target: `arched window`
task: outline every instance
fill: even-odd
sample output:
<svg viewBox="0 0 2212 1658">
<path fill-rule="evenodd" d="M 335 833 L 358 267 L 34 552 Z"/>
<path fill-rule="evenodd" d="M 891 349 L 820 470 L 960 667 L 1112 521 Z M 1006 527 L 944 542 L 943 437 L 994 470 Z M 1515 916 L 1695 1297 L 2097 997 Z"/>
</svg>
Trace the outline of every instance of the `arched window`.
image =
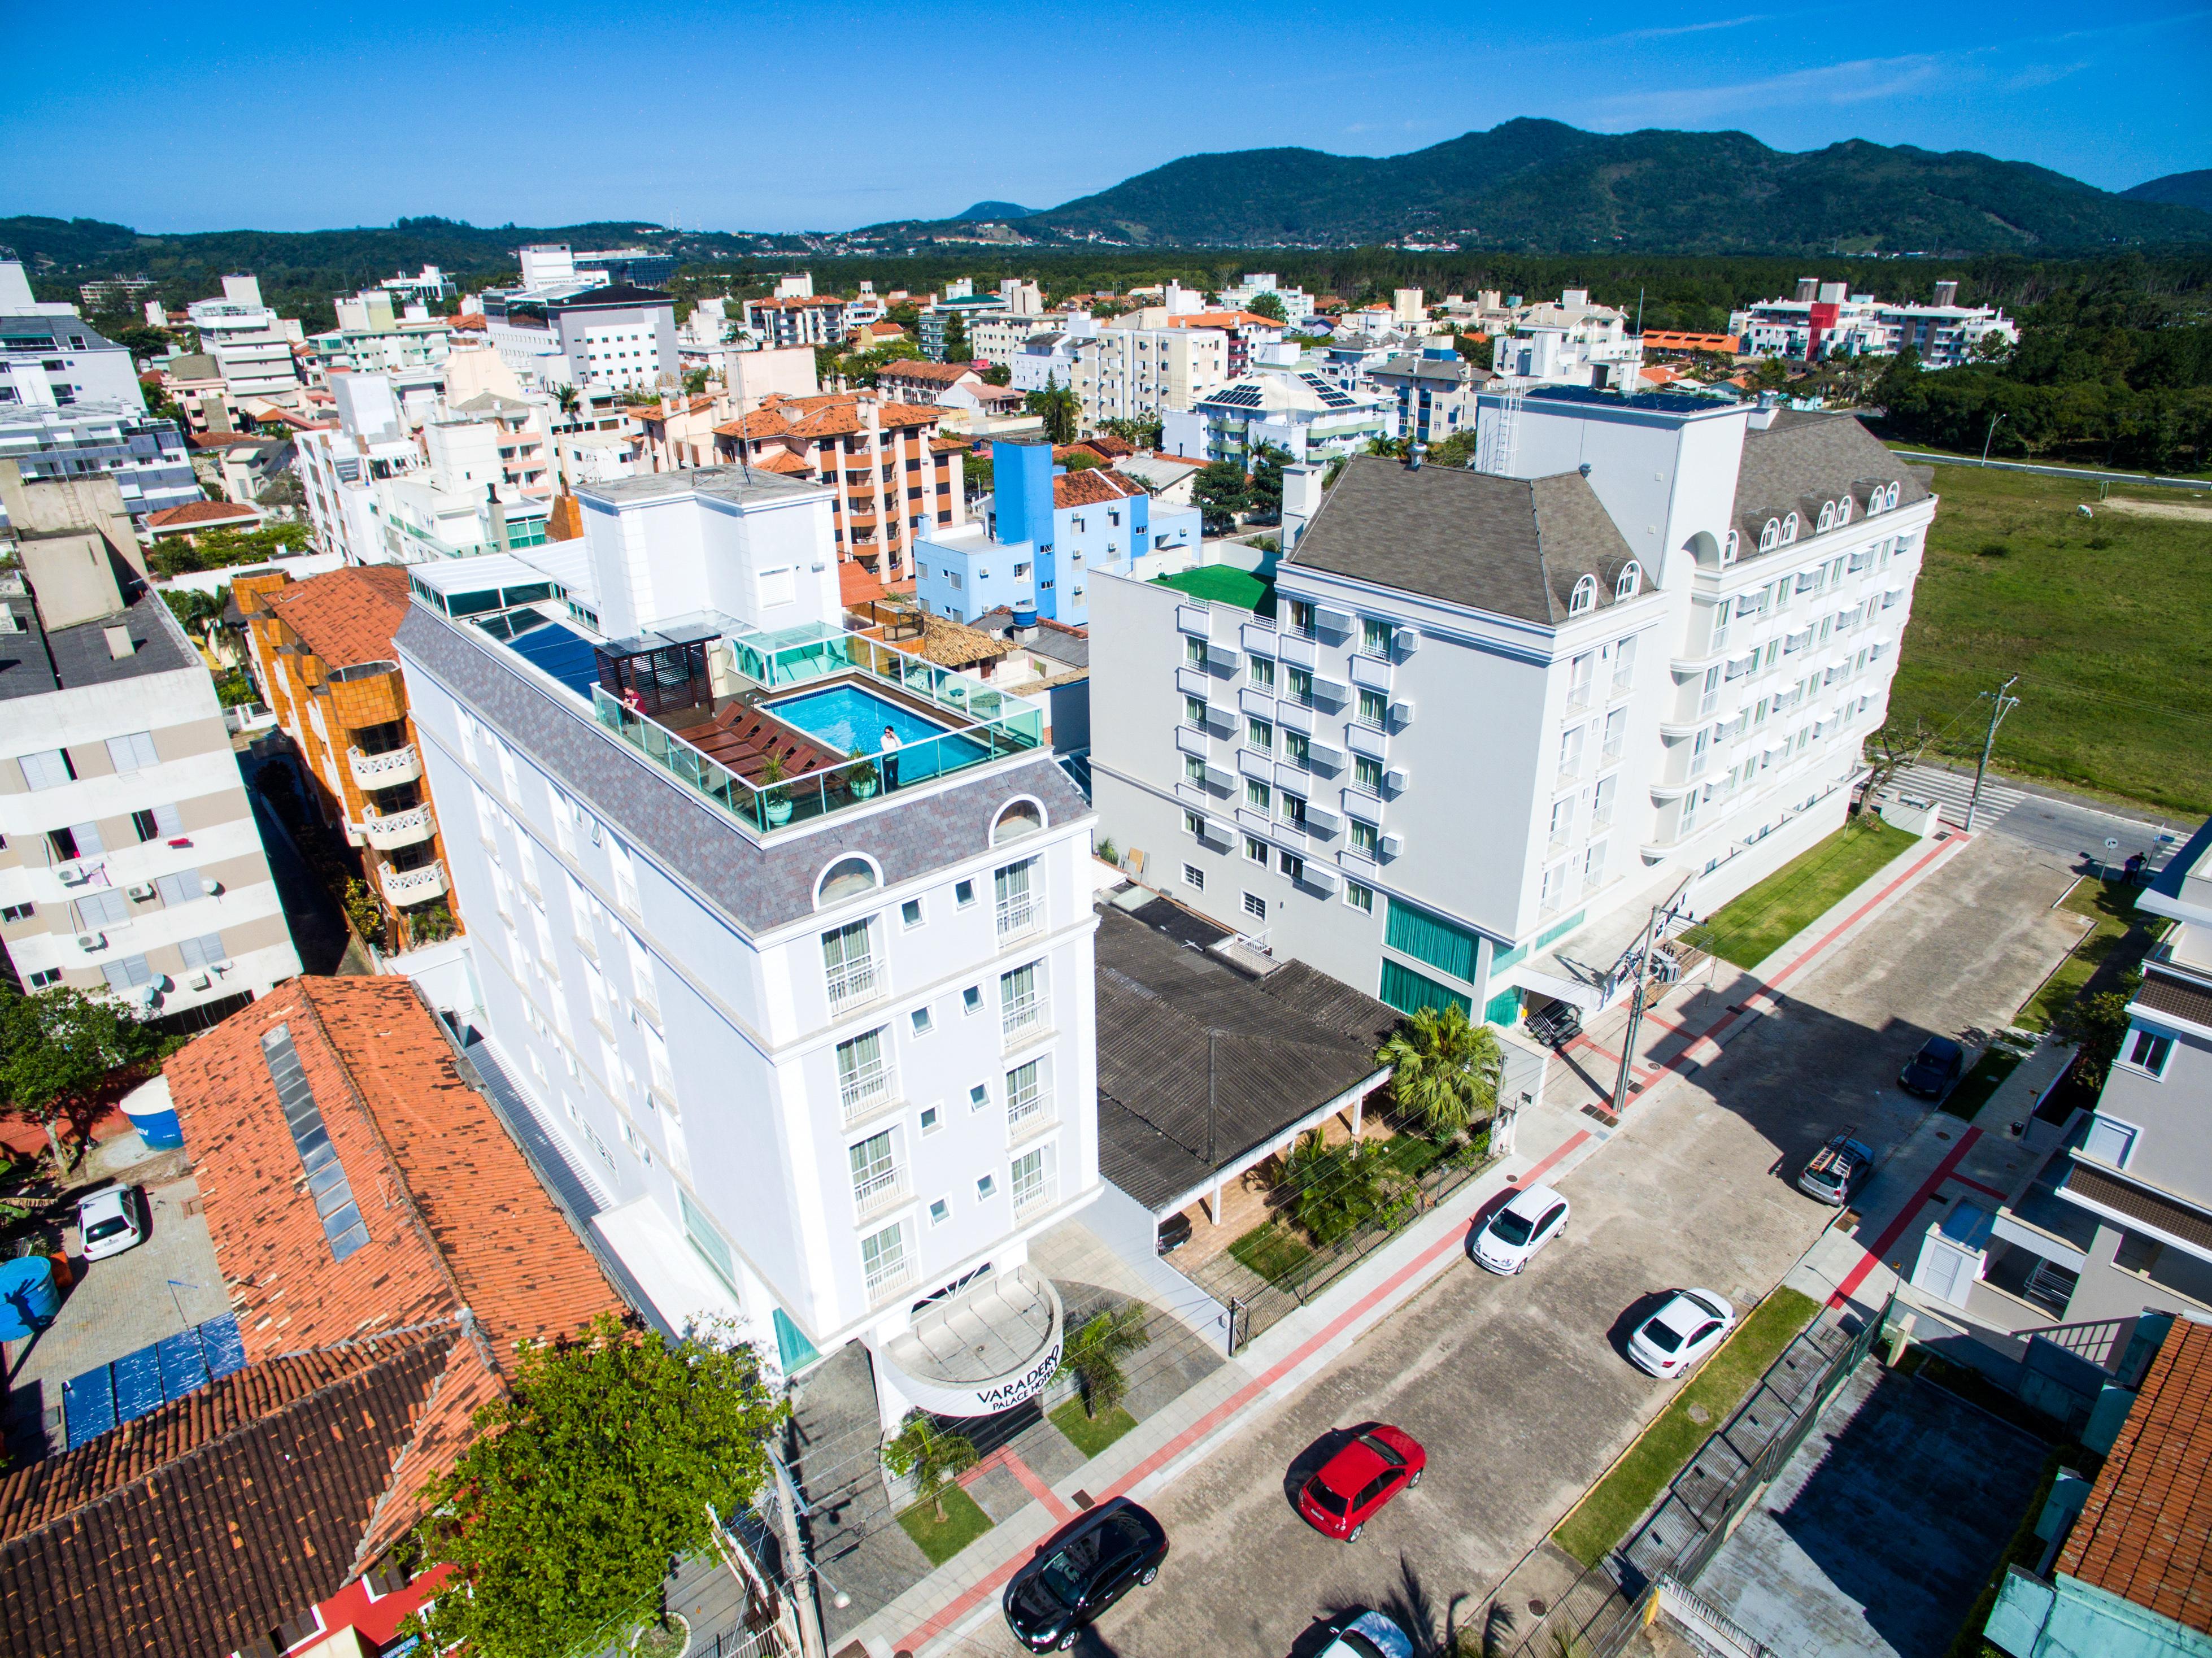
<svg viewBox="0 0 2212 1658">
<path fill-rule="evenodd" d="M 1898 483 L 1893 482 L 1887 485 L 1884 494 L 1884 510 L 1893 509 L 1898 505 L 1899 489 Z"/>
<path fill-rule="evenodd" d="M 1883 509 L 1884 492 L 1882 487 L 1877 484 L 1870 488 L 1867 502 L 1867 512 L 1869 516 L 1879 514 Z"/>
<path fill-rule="evenodd" d="M 1778 520 L 1771 519 L 1767 521 L 1761 532 L 1759 545 L 1762 551 L 1770 550 L 1780 544 L 1780 525 Z"/>
<path fill-rule="evenodd" d="M 1002 809 L 994 823 L 991 838 L 993 846 L 1002 845 L 1039 832 L 1044 826 L 1043 816 L 1038 804 L 1026 798 L 1012 801 Z"/>
<path fill-rule="evenodd" d="M 1833 503 L 1823 503 L 1818 517 L 1816 532 L 1823 533 L 1833 527 L 1835 521 L 1835 511 Z"/>
<path fill-rule="evenodd" d="M 1847 495 L 1835 501 L 1836 522 L 1839 525 L 1847 524 L 1851 520 L 1853 504 L 1851 497 Z"/>
<path fill-rule="evenodd" d="M 1736 562 L 1739 555 L 1740 539 L 1738 531 L 1731 529 L 1726 535 L 1723 546 L 1720 562 L 1725 568 Z"/>
<path fill-rule="evenodd" d="M 866 858 L 849 855 L 833 863 L 823 873 L 817 885 L 817 907 L 832 905 L 873 890 L 880 884 L 877 868 Z"/>
<path fill-rule="evenodd" d="M 1784 545 L 1794 544 L 1799 531 L 1800 521 L 1798 514 L 1793 511 L 1785 516 L 1782 521 L 1781 541 Z"/>
<path fill-rule="evenodd" d="M 1597 581 L 1594 575 L 1586 574 L 1578 579 L 1572 590 L 1568 609 L 1571 616 L 1582 615 L 1594 608 L 1597 595 Z"/>
<path fill-rule="evenodd" d="M 1615 584 L 1615 598 L 1619 600 L 1634 598 L 1640 590 L 1641 572 L 1639 563 L 1632 559 L 1620 573 Z"/>
</svg>

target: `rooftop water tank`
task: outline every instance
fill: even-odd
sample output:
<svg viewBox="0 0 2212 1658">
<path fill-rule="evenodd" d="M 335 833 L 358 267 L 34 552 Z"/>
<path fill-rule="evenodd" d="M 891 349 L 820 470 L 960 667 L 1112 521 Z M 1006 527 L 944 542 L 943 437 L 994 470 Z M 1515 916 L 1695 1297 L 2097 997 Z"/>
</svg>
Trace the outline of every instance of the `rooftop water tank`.
<svg viewBox="0 0 2212 1658">
<path fill-rule="evenodd" d="M 50 1325 L 59 1309 L 60 1297 L 52 1260 L 35 1254 L 0 1263 L 0 1340 L 12 1340 L 27 1336 Z"/>
<path fill-rule="evenodd" d="M 1012 625 L 1018 630 L 1036 629 L 1037 623 L 1036 605 L 1031 601 L 1019 601 L 1012 605 Z"/>
</svg>

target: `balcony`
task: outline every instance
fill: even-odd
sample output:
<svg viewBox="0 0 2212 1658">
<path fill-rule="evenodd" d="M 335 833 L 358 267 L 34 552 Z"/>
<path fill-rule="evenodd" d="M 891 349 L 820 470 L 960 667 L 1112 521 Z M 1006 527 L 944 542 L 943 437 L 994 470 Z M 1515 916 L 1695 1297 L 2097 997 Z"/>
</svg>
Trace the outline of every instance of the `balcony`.
<svg viewBox="0 0 2212 1658">
<path fill-rule="evenodd" d="M 391 850 L 430 840 L 436 833 L 435 819 L 428 803 L 407 811 L 383 815 L 364 807 L 362 825 L 362 836 L 369 846 L 379 850 Z"/>
<path fill-rule="evenodd" d="M 1206 733 L 1199 728 L 1186 725 L 1180 725 L 1176 729 L 1176 742 L 1178 751 L 1204 758 L 1209 752 Z"/>
<path fill-rule="evenodd" d="M 1279 649 L 1280 659 L 1286 664 L 1310 669 L 1317 664 L 1318 649 L 1311 636 L 1285 631 L 1279 637 Z"/>
<path fill-rule="evenodd" d="M 1206 606 L 1179 604 L 1176 608 L 1176 625 L 1179 632 L 1201 639 L 1208 639 L 1210 635 L 1210 613 Z"/>
<path fill-rule="evenodd" d="M 1012 1194 L 1012 1209 L 1015 1220 L 1020 1222 L 1050 1207 L 1056 1199 L 1056 1178 L 1050 1173 L 1042 1173 L 1028 1179 L 1016 1181 Z"/>
<path fill-rule="evenodd" d="M 878 1060 L 839 1076 L 842 1125 L 848 1129 L 856 1127 L 896 1103 L 892 1070 L 888 1062 Z"/>
<path fill-rule="evenodd" d="M 1245 713 L 1265 719 L 1273 720 L 1275 713 L 1275 698 L 1271 691 L 1259 687 L 1247 685 L 1240 689 L 1238 695 L 1239 708 Z"/>
<path fill-rule="evenodd" d="M 429 864 L 403 871 L 386 865 L 380 866 L 378 872 L 380 884 L 386 899 L 397 908 L 416 904 L 445 896 L 450 889 L 442 860 L 434 860 Z"/>
<path fill-rule="evenodd" d="M 1272 623 L 1261 621 L 1247 621 L 1240 627 L 1239 636 L 1241 646 L 1246 652 L 1271 656 L 1278 648 L 1279 635 Z"/>
<path fill-rule="evenodd" d="M 827 973 L 827 986 L 830 1005 L 833 1017 L 876 1001 L 888 992 L 888 976 L 878 970 L 878 965 L 871 956 L 848 962 Z"/>
<path fill-rule="evenodd" d="M 1010 1139 L 1016 1144 L 1052 1126 L 1057 1121 L 1052 1095 L 1048 1088 L 1033 1086 L 1024 1091 L 1009 1097 L 1006 1112 Z"/>
<path fill-rule="evenodd" d="M 423 774 L 417 746 L 410 743 L 401 747 L 372 755 L 355 747 L 348 750 L 349 767 L 356 785 L 367 791 L 380 790 L 419 780 Z"/>
<path fill-rule="evenodd" d="M 1391 664 L 1382 659 L 1362 654 L 1353 656 L 1350 660 L 1350 677 L 1355 684 L 1366 688 L 1389 690 L 1392 679 Z"/>
<path fill-rule="evenodd" d="M 856 1181 L 854 1187 L 856 1216 L 864 1220 L 897 1206 L 907 1195 L 908 1181 L 905 1169 L 896 1165 L 868 1177 Z"/>
<path fill-rule="evenodd" d="M 1040 898 L 1035 895 L 1024 894 L 1000 901 L 996 907 L 996 936 L 1001 946 L 1033 933 L 1042 926 L 1043 908 Z"/>
<path fill-rule="evenodd" d="M 1010 1052 L 1030 1042 L 1047 1032 L 1046 1017 L 1048 1008 L 1045 998 L 1040 994 L 1031 993 L 1002 1005 L 1002 1044 L 1005 1050 Z"/>
<path fill-rule="evenodd" d="M 1387 745 L 1384 733 L 1376 728 L 1355 723 L 1347 726 L 1346 735 L 1347 746 L 1354 754 L 1377 759 L 1386 757 Z"/>
<path fill-rule="evenodd" d="M 1212 687 L 1211 677 L 1204 669 L 1189 665 L 1184 665 L 1178 668 L 1176 675 L 1177 688 L 1182 694 L 1204 699 L 1210 696 Z"/>
</svg>

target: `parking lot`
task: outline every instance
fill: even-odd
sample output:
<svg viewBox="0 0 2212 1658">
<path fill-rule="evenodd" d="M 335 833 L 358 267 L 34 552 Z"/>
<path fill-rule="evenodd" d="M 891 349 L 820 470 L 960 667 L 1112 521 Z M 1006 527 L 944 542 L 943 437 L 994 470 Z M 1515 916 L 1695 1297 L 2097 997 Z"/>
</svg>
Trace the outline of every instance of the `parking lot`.
<svg viewBox="0 0 2212 1658">
<path fill-rule="evenodd" d="M 191 1175 L 183 1175 L 143 1189 L 149 1224 L 147 1241 L 125 1253 L 86 1264 L 73 1226 L 67 1246 L 74 1281 L 52 1325 L 29 1344 L 8 1343 L 9 1383 L 4 1433 L 11 1449 L 21 1444 L 27 1450 L 43 1435 L 51 1448 L 58 1448 L 58 1410 L 63 1382 L 229 1310 L 204 1217 L 196 1212 L 198 1187 Z"/>
<path fill-rule="evenodd" d="M 1164 1658 L 1198 1650 L 1260 1655 L 1310 1649 L 1319 1619 L 1358 1606 L 1375 1606 L 1435 1632 L 1465 1625 L 1520 1557 L 1547 1533 L 1672 1391 L 1630 1368 L 1617 1349 L 1627 1309 L 1655 1291 L 1703 1284 L 1748 1307 L 1776 1283 L 1834 1215 L 1790 1184 L 1801 1159 L 1846 1121 L 1887 1152 L 1929 1108 L 1893 1087 L 1899 1065 L 1927 1034 L 2002 1023 L 2070 943 L 2073 931 L 2048 911 L 2070 878 L 2058 859 L 2014 841 L 1986 837 L 1964 847 L 1870 928 L 1793 982 L 1785 1009 L 1733 1041 L 1717 1061 L 1626 1116 L 1608 1145 L 1559 1184 L 1576 1206 L 1571 1232 L 1518 1278 L 1496 1279 L 1462 1262 L 1323 1372 L 1304 1393 L 1184 1477 L 1155 1503 L 1175 1548 L 1158 1585 L 1123 1600 L 1091 1638 L 1091 1650 Z M 1290 1470 L 1314 1456 L 1332 1433 L 1373 1418 L 1398 1423 L 1429 1448 L 1425 1484 L 1391 1504 L 1354 1546 L 1324 1541 L 1292 1511 Z M 1896 1180 L 1882 1170 L 1861 1200 L 1875 1215 Z M 994 1621 L 975 1639 L 983 1650 L 1014 1649 Z"/>
</svg>

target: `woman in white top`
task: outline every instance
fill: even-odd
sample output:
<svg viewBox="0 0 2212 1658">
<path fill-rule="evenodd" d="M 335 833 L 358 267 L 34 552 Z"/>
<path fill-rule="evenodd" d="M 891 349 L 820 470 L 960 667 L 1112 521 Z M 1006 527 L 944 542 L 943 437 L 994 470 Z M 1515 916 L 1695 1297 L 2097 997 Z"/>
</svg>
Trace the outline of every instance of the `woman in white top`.
<svg viewBox="0 0 2212 1658">
<path fill-rule="evenodd" d="M 881 768 L 886 793 L 898 786 L 898 754 L 902 745 L 893 726 L 887 724 L 883 733 Z"/>
</svg>

